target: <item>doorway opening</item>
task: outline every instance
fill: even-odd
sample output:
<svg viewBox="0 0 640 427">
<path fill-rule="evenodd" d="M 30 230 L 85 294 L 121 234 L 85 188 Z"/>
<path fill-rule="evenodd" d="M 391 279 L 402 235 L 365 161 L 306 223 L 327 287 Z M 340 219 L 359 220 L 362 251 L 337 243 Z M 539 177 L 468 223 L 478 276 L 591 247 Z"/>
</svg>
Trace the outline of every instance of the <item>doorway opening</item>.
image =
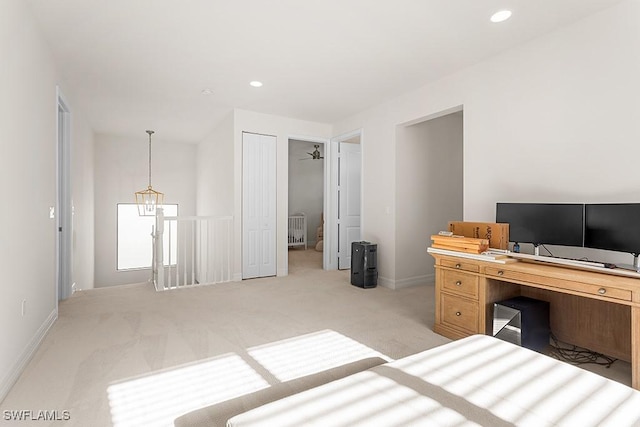
<svg viewBox="0 0 640 427">
<path fill-rule="evenodd" d="M 288 207 L 287 230 L 288 258 L 288 273 L 294 273 L 299 270 L 318 269 L 324 269 L 323 257 L 325 245 L 325 181 L 327 162 L 325 154 L 326 140 L 321 140 L 291 137 L 288 141 Z"/>
<path fill-rule="evenodd" d="M 429 236 L 448 229 L 448 222 L 463 220 L 463 113 L 461 106 L 407 123 L 398 125 L 396 129 L 396 243 L 394 289 L 423 284 L 434 283 L 435 278 L 434 259 L 425 251 L 425 247 L 430 245 Z"/>
</svg>

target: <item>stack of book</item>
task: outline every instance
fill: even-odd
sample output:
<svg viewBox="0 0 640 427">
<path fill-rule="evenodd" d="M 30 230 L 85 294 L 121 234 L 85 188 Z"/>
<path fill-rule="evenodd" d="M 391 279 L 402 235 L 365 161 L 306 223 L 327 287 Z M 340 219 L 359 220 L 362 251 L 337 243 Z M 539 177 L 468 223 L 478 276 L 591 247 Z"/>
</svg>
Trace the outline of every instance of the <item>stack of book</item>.
<svg viewBox="0 0 640 427">
<path fill-rule="evenodd" d="M 472 238 L 454 235 L 450 236 L 436 235 L 432 235 L 431 240 L 433 241 L 432 248 L 475 254 L 479 254 L 488 250 L 489 248 L 489 239 Z"/>
</svg>

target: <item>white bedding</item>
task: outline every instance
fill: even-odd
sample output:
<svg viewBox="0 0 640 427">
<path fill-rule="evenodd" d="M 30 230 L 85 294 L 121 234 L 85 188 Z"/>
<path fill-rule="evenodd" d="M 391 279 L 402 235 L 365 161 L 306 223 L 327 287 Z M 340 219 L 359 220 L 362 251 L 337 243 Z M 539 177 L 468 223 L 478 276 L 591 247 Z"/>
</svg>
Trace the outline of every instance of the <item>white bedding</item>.
<svg viewBox="0 0 640 427">
<path fill-rule="evenodd" d="M 523 348 L 483 335 L 475 335 L 344 378 L 263 406 L 231 418 L 228 422 L 228 427 L 265 426 L 471 426 L 477 425 L 497 427 L 506 426 L 640 426 L 640 392 L 605 378 Z"/>
</svg>

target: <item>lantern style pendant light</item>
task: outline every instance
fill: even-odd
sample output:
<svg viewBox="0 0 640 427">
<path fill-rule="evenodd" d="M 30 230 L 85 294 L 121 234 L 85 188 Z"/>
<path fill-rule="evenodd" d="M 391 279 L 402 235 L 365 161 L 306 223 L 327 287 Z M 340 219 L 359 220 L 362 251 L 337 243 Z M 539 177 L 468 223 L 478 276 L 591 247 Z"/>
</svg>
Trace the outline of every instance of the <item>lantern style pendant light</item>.
<svg viewBox="0 0 640 427">
<path fill-rule="evenodd" d="M 149 136 L 149 177 L 148 186 L 145 190 L 139 191 L 135 193 L 136 202 L 138 209 L 139 216 L 156 216 L 156 207 L 163 204 L 163 200 L 164 194 L 153 189 L 151 182 L 151 137 L 154 132 L 153 130 L 146 130 L 146 132 Z"/>
</svg>

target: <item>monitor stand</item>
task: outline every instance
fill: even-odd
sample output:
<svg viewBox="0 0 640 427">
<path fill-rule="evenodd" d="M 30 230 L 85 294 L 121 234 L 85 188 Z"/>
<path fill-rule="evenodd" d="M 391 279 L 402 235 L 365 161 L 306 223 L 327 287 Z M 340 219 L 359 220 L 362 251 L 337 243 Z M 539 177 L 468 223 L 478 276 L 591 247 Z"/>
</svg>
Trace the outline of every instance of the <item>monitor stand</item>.
<svg viewBox="0 0 640 427">
<path fill-rule="evenodd" d="M 534 245 L 534 255 L 536 256 L 540 256 L 540 254 L 539 245 L 535 244 Z"/>
<path fill-rule="evenodd" d="M 636 272 L 640 272 L 640 266 L 639 255 L 635 253 L 632 253 L 633 257 L 633 263 L 632 265 L 626 264 L 616 264 L 616 268 L 617 268 L 634 271 Z"/>
</svg>

